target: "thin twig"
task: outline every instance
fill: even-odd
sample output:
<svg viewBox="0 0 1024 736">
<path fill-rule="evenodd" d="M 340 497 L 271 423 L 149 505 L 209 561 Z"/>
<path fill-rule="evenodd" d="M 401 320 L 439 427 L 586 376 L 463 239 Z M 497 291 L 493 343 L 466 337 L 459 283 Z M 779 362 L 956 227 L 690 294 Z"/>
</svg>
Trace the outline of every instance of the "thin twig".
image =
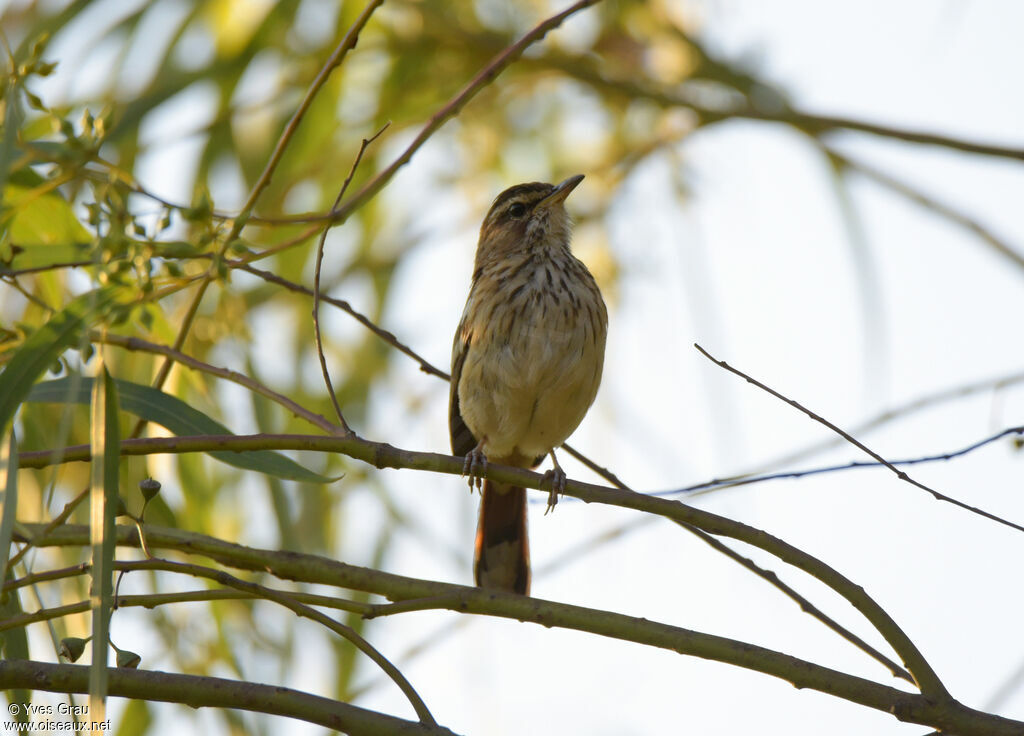
<svg viewBox="0 0 1024 736">
<path fill-rule="evenodd" d="M 750 559 L 743 556 L 712 536 L 691 524 L 676 520 L 678 525 L 696 536 L 717 551 L 741 565 L 768 582 L 797 603 L 804 612 L 821 622 L 858 648 L 887 667 L 893 675 L 915 684 L 914 678 L 903 668 L 862 639 L 827 615 L 781 580 L 775 572 L 760 567 Z M 633 491 L 616 478 L 613 484 L 622 490 Z M 570 452 L 584 461 L 589 467 L 593 467 L 589 460 L 572 451 Z M 607 537 L 603 536 L 599 539 L 607 541 Z"/>
<path fill-rule="evenodd" d="M 289 594 L 237 578 L 222 570 L 189 563 L 182 563 L 156 558 L 152 559 L 119 563 L 118 568 L 125 571 L 140 570 L 157 570 L 180 573 L 212 580 L 226 586 L 278 603 L 300 616 L 317 622 L 349 641 L 387 673 L 411 703 L 421 722 L 431 726 L 437 725 L 425 704 L 400 671 L 375 648 L 352 628 L 296 600 Z"/>
<path fill-rule="evenodd" d="M 249 377 L 236 371 L 211 365 L 172 348 L 137 338 L 105 333 L 94 332 L 89 335 L 91 340 L 118 346 L 128 350 L 147 352 L 162 355 L 172 360 L 196 370 L 228 380 L 244 387 L 277 403 L 295 415 L 304 419 L 311 424 L 329 433 L 336 433 L 339 427 L 322 416 L 306 409 L 286 396 L 278 393 Z"/>
<path fill-rule="evenodd" d="M 824 418 L 753 378 L 726 363 L 715 358 L 695 342 L 694 347 L 716 365 L 742 378 L 746 381 L 799 410 L 807 416 L 827 427 L 892 471 L 900 479 L 930 494 L 937 500 L 947 502 L 988 519 L 1017 530 L 1024 532 L 1024 527 L 1015 523 L 941 493 L 914 479 L 849 434 Z"/>
<path fill-rule="evenodd" d="M 403 343 L 391 332 L 378 326 L 374 322 L 351 306 L 348 301 L 321 294 L 320 300 L 344 311 L 385 342 L 417 362 L 422 372 L 437 376 L 446 380 L 450 378 L 447 373 L 437 368 L 407 345 Z M 256 276 L 270 283 L 275 284 L 295 293 L 313 296 L 313 290 L 267 271 L 239 261 L 228 261 L 229 265 Z"/>
<path fill-rule="evenodd" d="M 122 668 L 108 668 L 109 695 L 136 700 L 178 703 L 194 708 L 209 707 L 220 709 L 228 708 L 281 716 L 320 725 L 336 733 L 363 734 L 415 734 L 443 736 L 455 736 L 449 729 L 398 718 L 335 700 L 280 686 L 273 686 L 221 678 Z M 7 659 L 0 668 L 0 688 L 6 690 L 21 688 L 61 693 L 87 693 L 88 666 Z"/>
<path fill-rule="evenodd" d="M 323 378 L 331 401 L 344 433 L 351 434 L 352 430 L 346 422 L 334 389 L 324 352 L 319 315 L 320 299 L 321 270 L 325 243 L 330 223 L 322 231 L 317 247 L 315 265 L 312 314 L 313 318 L 315 343 Z M 367 148 L 386 130 L 391 123 L 387 123 L 368 139 L 364 138 L 354 159 L 348 174 L 341 187 L 332 207 L 336 208 L 347 190 L 351 182 Z"/>
<path fill-rule="evenodd" d="M 995 391 L 1024 382 L 1024 372 L 1018 372 L 974 382 L 970 384 L 943 389 L 914 399 L 881 412 L 855 426 L 850 433 L 856 436 L 865 434 L 890 422 L 942 403 L 971 396 L 986 391 Z M 731 479 L 741 479 L 774 467 L 789 465 L 838 446 L 844 443 L 844 438 L 836 436 L 829 436 L 823 441 L 811 444 L 801 449 L 759 465 L 741 474 L 736 475 Z"/>
<path fill-rule="evenodd" d="M 788 471 L 766 474 L 742 476 L 708 481 L 671 491 L 658 492 L 658 495 L 672 495 L 682 493 L 690 494 L 698 491 L 723 489 L 782 479 L 792 479 L 847 470 L 884 467 L 886 463 L 878 462 L 853 461 L 849 463 L 796 471 Z M 896 466 L 913 465 L 945 461 L 964 456 L 1005 437 L 1016 435 L 1024 435 L 1024 425 L 1005 429 L 960 449 L 943 453 L 908 459 L 890 460 L 889 464 Z"/>
<path fill-rule="evenodd" d="M 749 558 L 743 556 L 704 531 L 692 525 L 676 521 L 677 525 L 690 532 L 717 551 L 723 554 L 768 582 L 800 606 L 801 610 L 818 620 L 855 646 L 885 666 L 894 676 L 916 685 L 914 678 L 902 667 L 880 652 L 854 633 L 844 627 L 823 612 L 792 588 L 781 580 L 775 572 L 761 567 Z"/>
</svg>

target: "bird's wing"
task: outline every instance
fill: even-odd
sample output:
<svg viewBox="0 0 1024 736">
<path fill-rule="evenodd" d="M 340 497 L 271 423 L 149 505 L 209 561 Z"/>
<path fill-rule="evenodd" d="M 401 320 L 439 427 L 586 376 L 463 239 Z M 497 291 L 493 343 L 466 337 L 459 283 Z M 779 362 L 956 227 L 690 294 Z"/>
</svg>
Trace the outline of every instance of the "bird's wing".
<svg viewBox="0 0 1024 736">
<path fill-rule="evenodd" d="M 470 336 L 464 333 L 461 327 L 456 334 L 453 347 L 451 373 L 449 413 L 449 425 L 451 444 L 453 455 L 464 456 L 476 447 L 477 440 L 465 423 L 460 412 L 458 390 L 463 365 L 470 346 Z"/>
</svg>

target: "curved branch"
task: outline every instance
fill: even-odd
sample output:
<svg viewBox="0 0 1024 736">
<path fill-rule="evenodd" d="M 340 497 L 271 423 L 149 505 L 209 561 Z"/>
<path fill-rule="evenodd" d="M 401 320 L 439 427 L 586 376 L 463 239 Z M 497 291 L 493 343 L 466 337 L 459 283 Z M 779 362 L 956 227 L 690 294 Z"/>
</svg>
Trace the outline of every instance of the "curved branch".
<svg viewBox="0 0 1024 736">
<path fill-rule="evenodd" d="M 712 534 L 741 540 L 766 551 L 820 580 L 845 598 L 866 617 L 899 655 L 916 680 L 929 693 L 945 692 L 941 682 L 922 654 L 895 622 L 863 589 L 820 560 L 767 533 L 739 522 L 665 498 L 570 480 L 564 493 L 587 502 L 596 502 L 649 513 L 692 525 Z M 387 467 L 434 471 L 462 476 L 463 459 L 439 454 L 409 451 L 357 437 L 322 437 L 299 435 L 217 436 L 154 438 L 121 441 L 121 455 L 138 455 L 168 452 L 174 453 L 218 450 L 243 451 L 257 449 L 283 449 L 336 452 L 381 468 Z M 544 476 L 527 470 L 490 464 L 482 476 L 499 482 L 543 490 Z M 50 451 L 20 453 L 20 464 L 22 468 L 42 467 L 57 461 L 84 461 L 90 458 L 89 446 L 69 446 L 58 456 Z"/>
<path fill-rule="evenodd" d="M 297 601 L 289 594 L 237 578 L 224 571 L 195 564 L 174 562 L 160 559 L 143 560 L 118 563 L 117 568 L 124 571 L 141 570 L 156 570 L 180 573 L 211 580 L 227 587 L 242 591 L 274 602 L 287 608 L 297 615 L 319 623 L 348 641 L 380 667 L 404 694 L 423 723 L 437 725 L 435 720 L 418 694 L 402 673 L 372 645 L 352 628 L 335 620 L 311 607 Z"/>
<path fill-rule="evenodd" d="M 851 435 L 823 417 L 811 411 L 796 401 L 785 396 L 732 366 L 725 361 L 716 359 L 695 342 L 694 347 L 712 362 L 722 368 L 742 378 L 749 383 L 797 409 L 810 418 L 828 428 L 890 470 L 900 479 L 930 494 L 937 500 L 946 502 L 1024 533 L 1024 526 L 1010 521 L 982 509 L 975 507 L 944 494 L 912 478 L 883 457 L 866 446 Z"/>
<path fill-rule="evenodd" d="M 142 700 L 178 703 L 194 708 L 207 707 L 230 708 L 281 716 L 316 724 L 339 732 L 364 735 L 455 736 L 449 729 L 406 720 L 285 687 L 234 681 L 222 678 L 187 675 L 120 668 L 108 668 L 108 695 Z M 20 688 L 65 693 L 84 693 L 88 691 L 89 666 L 6 659 L 0 662 L 0 689 Z"/>
<path fill-rule="evenodd" d="M 146 533 L 148 546 L 170 548 L 203 556 L 239 569 L 267 572 L 284 579 L 335 586 L 378 594 L 397 602 L 395 610 L 442 609 L 515 619 L 548 627 L 556 626 L 655 647 L 747 668 L 789 681 L 798 688 L 809 688 L 888 713 L 903 721 L 917 723 L 962 734 L 1019 735 L 1024 724 L 971 709 L 948 697 L 934 698 L 889 687 L 763 647 L 632 616 L 478 588 L 416 579 L 347 564 L 315 555 L 250 548 L 194 533 L 147 526 Z M 88 542 L 88 527 L 68 525 L 34 541 L 40 546 L 82 546 Z M 116 531 L 120 546 L 138 546 L 139 538 L 135 526 L 119 526 Z M 500 470 L 500 481 L 520 483 L 511 477 L 534 476 L 538 486 L 543 476 L 518 469 Z M 567 493 L 597 501 L 599 495 L 578 492 L 587 485 L 569 482 Z M 682 504 L 609 490 L 614 494 L 686 509 Z M 389 603 L 375 606 L 376 615 L 389 615 Z M 698 516 L 715 516 L 688 508 Z M 29 531 L 43 526 L 28 524 Z M 737 524 L 723 518 L 724 524 Z M 488 475 L 499 467 L 491 466 Z"/>
</svg>

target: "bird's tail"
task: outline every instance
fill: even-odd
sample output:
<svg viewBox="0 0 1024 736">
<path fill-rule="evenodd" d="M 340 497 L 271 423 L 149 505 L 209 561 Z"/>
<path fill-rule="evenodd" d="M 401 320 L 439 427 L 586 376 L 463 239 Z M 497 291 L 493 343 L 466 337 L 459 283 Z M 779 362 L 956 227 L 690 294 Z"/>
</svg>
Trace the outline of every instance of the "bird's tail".
<svg viewBox="0 0 1024 736">
<path fill-rule="evenodd" d="M 474 566 L 475 581 L 478 586 L 498 589 L 525 595 L 529 593 L 530 574 L 526 495 L 525 488 L 484 480 L 478 525 L 475 543 Z"/>
</svg>

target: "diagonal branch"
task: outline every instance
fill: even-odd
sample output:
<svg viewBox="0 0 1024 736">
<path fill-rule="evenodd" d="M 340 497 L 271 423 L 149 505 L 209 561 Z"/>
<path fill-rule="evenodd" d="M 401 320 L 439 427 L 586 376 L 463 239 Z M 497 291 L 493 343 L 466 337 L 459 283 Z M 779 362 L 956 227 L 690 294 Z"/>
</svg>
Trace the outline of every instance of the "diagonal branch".
<svg viewBox="0 0 1024 736">
<path fill-rule="evenodd" d="M 713 357 L 698 344 L 695 344 L 696 349 L 718 366 L 740 377 L 755 386 L 797 409 L 813 420 L 822 424 L 890 470 L 900 479 L 931 494 L 936 500 L 944 501 L 1011 528 L 1024 532 L 1024 526 L 1015 523 L 941 493 L 914 479 L 877 453 L 831 422 L 778 392 L 726 363 Z"/>
<path fill-rule="evenodd" d="M 277 403 L 295 415 L 304 419 L 311 424 L 326 432 L 335 433 L 340 428 L 324 417 L 309 410 L 287 397 L 274 391 L 248 376 L 236 371 L 211 365 L 167 346 L 147 341 L 140 338 L 117 335 L 106 332 L 101 333 L 95 331 L 89 335 L 92 341 L 110 344 L 129 350 L 146 352 L 163 355 L 169 359 L 193 369 L 231 381 Z"/>
<path fill-rule="evenodd" d="M 108 671 L 109 695 L 118 697 L 183 704 L 195 708 L 207 707 L 228 708 L 282 716 L 316 724 L 338 732 L 353 734 L 387 734 L 415 736 L 454 736 L 453 732 L 443 727 L 410 721 L 285 687 L 235 681 L 222 678 L 187 675 L 111 667 Z M 24 688 L 63 693 L 84 693 L 88 691 L 88 666 L 5 659 L 0 664 L 0 689 Z"/>
<path fill-rule="evenodd" d="M 272 601 L 287 608 L 297 615 L 317 622 L 347 640 L 379 666 L 389 676 L 408 699 L 422 723 L 432 726 L 437 725 L 422 699 L 401 672 L 375 648 L 352 628 L 341 623 L 309 606 L 299 602 L 286 593 L 237 578 L 221 570 L 204 566 L 159 559 L 143 560 L 119 563 L 118 568 L 124 571 L 141 570 L 157 570 L 181 573 L 214 581 L 222 585 Z"/>
<path fill-rule="evenodd" d="M 174 549 L 203 556 L 239 569 L 268 572 L 282 579 L 329 585 L 381 595 L 397 603 L 375 605 L 375 616 L 402 610 L 440 609 L 494 616 L 581 631 L 743 667 L 894 715 L 902 721 L 922 724 L 956 733 L 1018 736 L 1023 724 L 969 708 L 942 692 L 910 693 L 752 644 L 627 615 L 478 588 L 421 580 L 361 567 L 310 554 L 256 549 L 181 530 L 146 526 L 148 546 Z M 86 526 L 66 526 L 37 541 L 44 546 L 82 546 L 88 539 Z M 686 509 L 686 515 L 715 516 L 676 503 L 608 489 L 611 493 L 649 503 Z M 539 485 L 543 476 L 528 471 L 494 466 L 487 470 L 488 475 L 499 469 L 502 482 L 514 482 L 512 476 L 532 476 Z M 119 546 L 138 546 L 138 529 L 125 525 L 116 529 Z M 596 500 L 599 494 L 583 492 L 587 485 L 570 482 L 567 493 Z M 462 462 L 450 457 L 453 466 Z M 721 524 L 737 524 L 723 519 Z"/>
</svg>

